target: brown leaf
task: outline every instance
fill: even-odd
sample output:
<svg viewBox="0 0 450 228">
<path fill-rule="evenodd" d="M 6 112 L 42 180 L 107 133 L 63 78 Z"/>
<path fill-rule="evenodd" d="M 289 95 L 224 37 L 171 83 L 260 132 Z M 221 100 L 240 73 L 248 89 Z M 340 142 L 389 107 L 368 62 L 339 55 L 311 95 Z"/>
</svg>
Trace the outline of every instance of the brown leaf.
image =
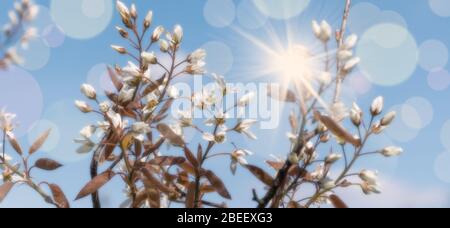
<svg viewBox="0 0 450 228">
<path fill-rule="evenodd" d="M 168 125 L 164 124 L 158 124 L 157 127 L 158 131 L 162 134 L 163 137 L 170 141 L 170 143 L 174 145 L 174 146 L 183 147 L 185 146 L 185 143 L 181 136 L 177 135 Z"/>
<path fill-rule="evenodd" d="M 34 166 L 40 169 L 48 171 L 52 171 L 57 169 L 63 166 L 59 163 L 53 160 L 44 158 L 36 161 Z"/>
<path fill-rule="evenodd" d="M 256 177 L 261 181 L 268 186 L 272 186 L 274 180 L 273 180 L 272 176 L 266 173 L 265 171 L 258 167 L 251 165 L 247 165 L 246 168 Z"/>
<path fill-rule="evenodd" d="M 38 137 L 38 138 L 32 145 L 29 150 L 29 153 L 30 155 L 34 153 L 40 149 L 43 145 L 49 136 L 51 132 L 51 129 L 48 129 L 48 130 Z"/>
<path fill-rule="evenodd" d="M 335 208 L 344 209 L 348 208 L 348 206 L 343 202 L 341 198 L 336 195 L 331 195 L 329 198 L 331 202 Z"/>
<path fill-rule="evenodd" d="M 116 174 L 112 171 L 107 171 L 99 175 L 94 178 L 89 182 L 86 185 L 80 192 L 76 198 L 75 200 L 78 200 L 90 195 L 94 193 L 102 187 L 112 179 L 115 175 Z"/>
<path fill-rule="evenodd" d="M 191 182 L 188 187 L 186 197 L 185 204 L 186 208 L 194 208 L 195 204 L 195 190 L 196 186 L 195 182 Z"/>
<path fill-rule="evenodd" d="M 355 146 L 356 147 L 360 147 L 361 145 L 361 141 L 353 136 L 344 128 L 338 123 L 331 118 L 330 117 L 321 115 L 319 112 L 315 112 L 315 117 L 327 127 L 330 131 L 332 133 L 336 136 Z"/>
<path fill-rule="evenodd" d="M 160 85 L 164 82 L 165 78 L 165 75 L 156 81 L 150 82 L 150 83 L 144 90 L 142 94 L 142 97 L 144 97 L 153 92 L 157 89 L 158 89 Z"/>
<path fill-rule="evenodd" d="M 8 182 L 4 183 L 4 184 L 0 186 L 0 202 L 2 202 L 6 197 L 12 188 L 13 188 L 14 184 L 13 182 Z"/>
<path fill-rule="evenodd" d="M 301 207 L 301 206 L 298 202 L 292 201 L 290 201 L 287 206 L 287 208 L 292 209 L 302 208 Z"/>
<path fill-rule="evenodd" d="M 174 99 L 169 99 L 163 106 L 160 110 L 158 114 L 158 116 L 160 116 L 165 115 L 167 111 L 171 108 L 174 101 Z"/>
<path fill-rule="evenodd" d="M 268 88 L 268 96 L 281 101 L 294 103 L 298 100 L 294 92 L 286 88 L 283 88 L 277 85 L 269 85 Z"/>
<path fill-rule="evenodd" d="M 184 152 L 187 159 L 194 167 L 194 168 L 198 168 L 199 166 L 199 162 L 194 155 L 190 150 L 189 148 L 185 147 L 184 148 Z"/>
<path fill-rule="evenodd" d="M 164 140 L 166 139 L 162 138 L 160 139 L 154 144 L 147 147 L 144 154 L 143 153 L 143 157 L 146 157 L 158 150 L 163 144 L 166 141 Z"/>
<path fill-rule="evenodd" d="M 206 171 L 205 174 L 206 178 L 208 179 L 211 184 L 215 189 L 223 198 L 231 200 L 231 196 L 221 179 L 215 175 L 212 171 Z"/>
<path fill-rule="evenodd" d="M 111 80 L 111 81 L 117 90 L 118 91 L 122 90 L 123 84 L 120 79 L 119 79 L 114 71 L 114 70 L 109 67 L 107 68 L 109 76 Z"/>
<path fill-rule="evenodd" d="M 152 165 L 165 166 L 169 166 L 178 165 L 183 163 L 187 160 L 185 158 L 181 157 L 164 156 L 160 156 L 148 162 L 148 163 Z"/>
<path fill-rule="evenodd" d="M 17 139 L 12 135 L 7 134 L 8 138 L 7 136 L 9 142 L 15 151 L 20 155 L 24 154 L 23 153 L 23 151 L 21 147 L 17 141 Z"/>
<path fill-rule="evenodd" d="M 149 203 L 151 208 L 160 208 L 161 206 L 161 196 L 160 192 L 156 189 L 150 189 L 148 192 L 148 197 L 147 199 Z"/>
<path fill-rule="evenodd" d="M 195 173 L 195 168 L 187 161 L 185 161 L 185 162 L 179 165 L 184 171 L 190 174 L 195 175 L 196 171 Z"/>
<path fill-rule="evenodd" d="M 53 184 L 49 184 L 49 187 L 52 193 L 53 197 L 59 208 L 70 208 L 70 205 L 66 197 L 61 188 L 57 185 Z"/>
<path fill-rule="evenodd" d="M 201 144 L 198 145 L 197 154 L 197 160 L 200 161 L 203 159 L 203 149 L 201 145 Z"/>
<path fill-rule="evenodd" d="M 283 162 L 270 161 L 266 161 L 267 164 L 275 170 L 278 171 L 280 170 L 284 167 L 285 163 Z"/>
<path fill-rule="evenodd" d="M 149 197 L 148 191 L 144 190 L 139 191 L 136 195 L 136 198 L 132 205 L 131 204 L 132 208 L 140 208 L 141 206 Z"/>
<path fill-rule="evenodd" d="M 169 194 L 173 192 L 173 190 L 168 187 L 160 182 L 158 179 L 156 179 L 148 168 L 142 168 L 141 170 L 144 178 L 142 178 L 143 182 L 146 187 L 151 189 L 154 188 L 158 189 L 163 192 L 167 194 Z"/>
</svg>

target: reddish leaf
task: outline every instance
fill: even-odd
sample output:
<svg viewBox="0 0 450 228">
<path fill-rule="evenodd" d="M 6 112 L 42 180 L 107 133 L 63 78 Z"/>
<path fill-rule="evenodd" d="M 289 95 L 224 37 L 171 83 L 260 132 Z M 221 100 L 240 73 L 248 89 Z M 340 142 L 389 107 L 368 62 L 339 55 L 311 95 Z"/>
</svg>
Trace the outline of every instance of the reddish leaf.
<svg viewBox="0 0 450 228">
<path fill-rule="evenodd" d="M 14 136 L 14 135 L 7 134 L 8 138 L 7 136 L 9 142 L 14 150 L 20 155 L 24 154 L 23 153 L 23 151 L 21 147 L 17 141 L 17 140 Z"/>
<path fill-rule="evenodd" d="M 223 198 L 231 200 L 231 196 L 221 179 L 215 175 L 212 171 L 206 171 L 205 174 L 206 178 L 208 179 L 211 184 L 215 189 Z"/>
<path fill-rule="evenodd" d="M 159 124 L 157 127 L 158 131 L 160 132 L 163 137 L 170 141 L 170 143 L 174 145 L 174 146 L 183 147 L 184 147 L 185 143 L 181 136 L 177 135 L 168 125 L 164 124 Z"/>
<path fill-rule="evenodd" d="M 63 166 L 59 163 L 53 160 L 44 158 L 36 161 L 34 166 L 40 169 L 48 171 L 52 171 L 57 169 Z"/>
<path fill-rule="evenodd" d="M 344 209 L 348 208 L 348 207 L 341 199 L 341 198 L 336 195 L 331 195 L 329 198 L 331 202 L 335 208 Z"/>
<path fill-rule="evenodd" d="M 356 147 L 360 147 L 361 145 L 361 141 L 353 136 L 338 123 L 331 118 L 330 117 L 321 115 L 319 112 L 315 112 L 315 114 L 316 118 L 326 126 L 330 131 L 332 133 L 336 136 L 355 146 Z"/>
<path fill-rule="evenodd" d="M 155 189 L 152 189 L 148 191 L 148 197 L 147 199 L 149 203 L 151 208 L 160 208 L 161 206 L 161 195 L 159 191 Z"/>
<path fill-rule="evenodd" d="M 247 169 L 256 177 L 261 181 L 268 186 L 272 186 L 274 180 L 273 180 L 272 176 L 271 176 L 265 172 L 265 171 L 258 167 L 250 165 L 246 165 Z"/>
<path fill-rule="evenodd" d="M 199 166 L 199 161 L 197 161 L 196 157 L 194 155 L 190 150 L 189 148 L 185 147 L 184 148 L 184 152 L 187 159 L 194 167 L 194 168 L 198 168 Z"/>
<path fill-rule="evenodd" d="M 151 189 L 154 188 L 158 189 L 163 192 L 167 194 L 170 194 L 174 191 L 168 187 L 160 182 L 158 179 L 156 179 L 148 168 L 143 168 L 141 169 L 144 178 L 142 178 L 143 182 L 146 187 Z"/>
<path fill-rule="evenodd" d="M 195 190 L 196 186 L 195 182 L 191 182 L 188 187 L 186 197 L 185 204 L 186 208 L 194 208 L 195 204 Z"/>
<path fill-rule="evenodd" d="M 169 99 L 163 106 L 159 112 L 158 115 L 159 116 L 165 115 L 166 113 L 171 107 L 174 101 L 174 99 Z"/>
<path fill-rule="evenodd" d="M 277 171 L 281 170 L 284 166 L 285 163 L 283 162 L 270 161 L 266 161 L 267 164 L 275 170 Z"/>
<path fill-rule="evenodd" d="M 107 183 L 115 176 L 115 173 L 112 171 L 107 171 L 99 175 L 94 178 L 89 182 L 86 185 L 80 192 L 76 198 L 75 200 L 78 200 L 85 197 L 90 195 L 96 192 Z"/>
<path fill-rule="evenodd" d="M 147 162 L 152 165 L 165 166 L 169 166 L 178 165 L 183 163 L 187 160 L 185 158 L 181 157 L 162 156 L 161 156 Z"/>
<path fill-rule="evenodd" d="M 2 202 L 6 197 L 12 188 L 13 188 L 14 184 L 13 182 L 8 182 L 4 183 L 4 184 L 0 186 L 0 202 Z"/>
<path fill-rule="evenodd" d="M 197 160 L 200 161 L 203 159 L 203 149 L 201 145 L 201 144 L 198 145 L 197 156 Z"/>
<path fill-rule="evenodd" d="M 57 185 L 53 184 L 49 184 L 49 187 L 52 193 L 53 197 L 59 208 L 70 208 L 70 205 L 66 197 L 61 188 Z"/>
<path fill-rule="evenodd" d="M 51 132 L 51 129 L 48 129 L 48 130 L 38 137 L 38 138 L 32 145 L 29 150 L 29 153 L 30 155 L 34 153 L 40 149 L 43 145 L 49 136 Z"/>
</svg>

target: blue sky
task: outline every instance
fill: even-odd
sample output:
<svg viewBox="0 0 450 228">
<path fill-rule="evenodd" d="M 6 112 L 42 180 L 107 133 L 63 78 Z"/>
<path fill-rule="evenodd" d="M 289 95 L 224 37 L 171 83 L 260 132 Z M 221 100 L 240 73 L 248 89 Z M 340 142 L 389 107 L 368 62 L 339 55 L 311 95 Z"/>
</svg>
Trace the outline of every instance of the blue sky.
<svg viewBox="0 0 450 228">
<path fill-rule="evenodd" d="M 379 158 L 361 163 L 361 167 L 379 170 L 381 178 L 388 180 L 386 192 L 393 191 L 384 195 L 369 197 L 367 206 L 380 206 L 376 202 L 386 202 L 385 206 L 409 206 L 406 202 L 412 198 L 419 198 L 410 205 L 417 206 L 448 206 L 448 190 L 450 181 L 450 148 L 450 126 L 445 124 L 450 118 L 448 104 L 450 76 L 444 72 L 448 69 L 448 51 L 446 45 L 450 43 L 450 31 L 446 29 L 450 19 L 450 7 L 441 0 L 395 0 L 381 0 L 373 1 L 355 0 L 354 4 L 355 14 L 350 19 L 350 30 L 370 43 L 366 46 L 359 46 L 356 52 L 368 57 L 361 68 L 351 76 L 354 84 L 349 86 L 349 98 L 356 98 L 361 107 L 368 107 L 375 96 L 382 95 L 386 98 L 386 107 L 396 107 L 401 114 L 400 122 L 395 126 L 397 130 L 388 132 L 387 136 L 371 142 L 371 147 L 389 144 L 394 144 L 405 148 L 405 154 L 394 160 Z M 12 73 L 0 73 L 0 107 L 5 106 L 17 113 L 23 124 L 17 129 L 25 145 L 29 140 L 25 134 L 35 121 L 40 121 L 41 130 L 48 126 L 56 126 L 58 134 L 51 139 L 48 156 L 64 161 L 65 167 L 53 173 L 35 173 L 38 179 L 43 177 L 62 186 L 71 200 L 89 179 L 88 170 L 89 158 L 77 155 L 71 141 L 82 127 L 95 120 L 79 113 L 73 106 L 73 100 L 82 98 L 79 92 L 79 86 L 102 73 L 102 64 L 125 64 L 127 60 L 111 51 L 109 45 L 123 43 L 113 26 L 121 23 L 116 12 L 112 10 L 112 1 L 95 0 L 93 4 L 101 7 L 97 9 L 85 9 L 84 13 L 93 14 L 92 22 L 82 16 L 77 24 L 77 15 L 70 14 L 64 19 L 43 18 L 38 26 L 47 29 L 49 25 L 57 24 L 71 33 L 56 32 L 48 38 L 51 48 L 36 44 L 48 54 L 48 60 L 30 51 L 24 55 L 29 56 L 30 66 L 12 70 L 19 75 L 16 79 Z M 317 47 L 310 31 L 311 20 L 327 20 L 335 27 L 339 25 L 344 1 L 312 1 L 303 11 L 288 19 L 275 19 L 260 12 L 257 7 L 244 0 L 220 1 L 193 0 L 189 1 L 169 0 L 136 0 L 141 15 L 150 9 L 154 11 L 154 22 L 169 28 L 181 23 L 185 31 L 183 52 L 187 53 L 203 46 L 213 52 L 207 60 L 210 72 L 225 73 L 227 80 L 233 82 L 266 81 L 271 77 L 258 75 L 254 69 L 261 65 L 261 50 L 241 35 L 241 31 L 256 37 L 269 45 L 273 44 L 268 30 L 272 28 L 280 39 L 286 41 L 287 27 L 292 28 L 294 40 Z M 256 154 L 249 161 L 261 165 L 272 154 L 284 157 L 289 145 L 284 133 L 289 129 L 285 121 L 278 130 L 255 130 L 260 139 L 255 142 L 235 138 L 241 146 L 248 148 Z M 235 177 L 229 174 L 227 162 L 213 161 L 210 165 L 219 171 L 232 191 L 235 200 L 230 206 L 253 206 L 251 199 L 251 186 L 262 187 L 254 178 L 241 169 Z M 0 207 L 46 206 L 35 194 L 25 188 L 20 188 L 8 197 Z M 114 181 L 102 190 L 106 206 L 117 206 L 123 198 L 118 181 Z M 371 49 L 370 42 L 378 42 L 389 45 L 396 42 L 399 36 L 411 37 L 399 40 L 401 44 L 390 48 L 394 55 L 386 55 L 389 51 Z M 60 10 L 77 10 L 64 5 L 51 7 L 50 0 L 35 0 L 39 4 L 48 8 L 49 16 L 56 7 Z M 71 203 L 78 208 L 90 206 L 88 199 Z M 364 206 L 364 198 L 348 199 L 353 205 Z M 81 32 L 85 28 L 92 32 L 92 37 L 84 39 L 77 37 L 86 35 Z M 206 7 L 216 13 L 212 16 L 204 13 Z M 388 30 L 380 25 L 395 25 L 394 30 Z M 1 12 L 0 23 L 6 20 L 5 12 Z M 379 76 L 384 80 L 375 78 L 371 83 L 367 78 Z M 429 76 L 430 72 L 438 72 L 440 76 Z M 83 0 L 75 0 L 77 5 L 82 5 Z M 355 88 L 356 84 L 368 89 Z M 375 64 L 381 70 L 373 70 Z M 417 62 L 410 59 L 416 55 Z M 393 56 L 393 60 L 383 61 Z M 29 133 L 35 135 L 36 129 Z M 284 115 L 290 110 L 286 108 Z"/>
</svg>

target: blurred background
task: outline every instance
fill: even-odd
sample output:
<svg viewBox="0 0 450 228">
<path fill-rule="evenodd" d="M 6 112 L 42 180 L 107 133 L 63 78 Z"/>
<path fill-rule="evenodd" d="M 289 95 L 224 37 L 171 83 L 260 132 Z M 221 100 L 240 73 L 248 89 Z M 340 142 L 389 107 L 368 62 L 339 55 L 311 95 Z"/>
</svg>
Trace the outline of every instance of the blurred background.
<svg viewBox="0 0 450 228">
<path fill-rule="evenodd" d="M 363 196 L 359 189 L 342 191 L 341 196 L 352 207 L 450 207 L 450 201 L 450 77 L 448 61 L 450 6 L 446 0 L 354 0 L 348 30 L 361 38 L 355 52 L 362 60 L 358 69 L 348 78 L 344 91 L 344 102 L 349 105 L 355 100 L 366 109 L 375 97 L 381 95 L 386 98 L 386 108 L 398 112 L 398 119 L 386 134 L 370 141 L 368 150 L 391 145 L 402 146 L 406 152 L 395 160 L 375 156 L 357 167 L 379 170 L 383 194 L 374 196 Z M 112 89 L 106 70 L 107 65 L 125 65 L 127 60 L 110 49 L 111 44 L 124 44 L 114 27 L 121 23 L 113 0 L 34 0 L 41 7 L 38 19 L 32 24 L 39 29 L 39 38 L 31 42 L 29 49 L 20 51 L 26 60 L 23 65 L 0 72 L 0 108 L 6 107 L 9 112 L 17 113 L 20 125 L 15 132 L 23 144 L 29 144 L 44 130 L 52 128 L 53 132 L 43 149 L 48 156 L 64 163 L 64 167 L 52 173 L 36 172 L 35 176 L 60 184 L 70 199 L 74 199 L 79 190 L 89 179 L 89 155 L 83 156 L 75 153 L 77 146 L 73 142 L 82 126 L 97 122 L 94 116 L 80 114 L 73 104 L 73 100 L 83 98 L 78 87 L 83 83 L 90 83 L 100 91 Z M 298 43 L 312 48 L 315 53 L 322 53 L 311 32 L 311 20 L 326 20 L 336 29 L 340 24 L 345 1 L 305 0 L 135 0 L 141 16 L 150 9 L 154 11 L 154 23 L 169 28 L 181 23 L 185 31 L 183 52 L 188 53 L 201 47 L 208 51 L 207 71 L 223 74 L 228 82 L 249 82 L 273 80 L 276 75 L 260 75 L 260 68 L 266 61 L 260 47 L 247 38 L 251 36 L 274 48 L 289 43 Z M 272 130 L 255 130 L 259 141 L 248 141 L 239 137 L 229 139 L 256 153 L 249 162 L 261 165 L 273 155 L 284 159 L 290 145 L 285 135 L 289 128 L 287 117 L 291 107 L 286 106 L 282 113 L 280 128 Z M 257 185 L 262 190 L 261 184 L 245 170 L 239 169 L 235 177 L 229 173 L 229 164 L 219 161 L 209 163 L 223 177 L 234 198 L 228 205 L 234 207 L 253 207 L 251 190 Z M 35 193 L 24 187 L 19 187 L 9 195 L 0 207 L 47 207 Z M 103 206 L 116 207 L 126 198 L 120 191 L 120 180 L 111 182 L 101 190 Z M 3 0 L 0 15 L 0 25 L 8 19 L 6 10 L 12 7 L 13 1 Z M 90 207 L 89 198 L 71 203 L 75 207 Z M 126 0 L 127 5 L 134 2 Z"/>
</svg>

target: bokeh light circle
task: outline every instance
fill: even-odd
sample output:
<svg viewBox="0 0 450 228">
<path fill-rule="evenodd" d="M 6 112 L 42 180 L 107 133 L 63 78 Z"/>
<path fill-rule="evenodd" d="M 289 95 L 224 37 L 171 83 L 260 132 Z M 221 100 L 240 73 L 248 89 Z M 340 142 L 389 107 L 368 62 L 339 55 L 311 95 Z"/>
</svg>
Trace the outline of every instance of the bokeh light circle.
<svg viewBox="0 0 450 228">
<path fill-rule="evenodd" d="M 225 44 L 221 42 L 216 41 L 212 41 L 203 45 L 202 48 L 205 49 L 208 54 L 206 58 L 206 66 L 208 73 L 215 73 L 225 75 L 232 68 L 234 61 L 233 53 L 230 47 Z"/>
<path fill-rule="evenodd" d="M 384 23 L 395 24 L 403 27 L 407 27 L 406 21 L 401 15 L 394 11 L 383 11 L 377 6 L 371 3 L 367 2 L 362 2 L 356 4 L 352 7 L 348 22 L 349 29 L 354 33 L 359 34 L 363 34 L 366 30 L 366 29 L 371 27 L 377 24 Z"/>
<path fill-rule="evenodd" d="M 114 92 L 115 88 L 111 80 L 110 79 L 107 68 L 108 67 L 105 63 L 101 63 L 92 67 L 87 74 L 87 83 L 91 85 L 97 90 L 98 90 L 98 94 L 103 94 L 104 91 Z"/>
<path fill-rule="evenodd" d="M 435 174 L 439 179 L 440 180 L 447 183 L 450 183 L 450 165 L 449 167 L 450 161 L 450 152 L 444 152 L 440 154 L 439 154 L 436 159 L 434 164 L 434 168 Z"/>
<path fill-rule="evenodd" d="M 41 118 L 43 107 L 43 95 L 40 86 L 33 76 L 22 69 L 13 66 L 5 70 L 0 70 L 0 109 L 6 108 L 6 111 L 17 114 L 17 121 L 19 125 L 15 130 L 15 134 L 19 137 L 25 135 L 32 124 Z"/>
<path fill-rule="evenodd" d="M 409 142 L 416 138 L 418 135 L 420 131 L 419 129 L 413 128 L 409 126 L 404 118 L 404 115 L 402 115 L 403 111 L 403 109 L 414 112 L 413 115 L 415 115 L 417 120 L 419 115 L 416 110 L 411 108 L 411 106 L 399 105 L 397 105 L 392 107 L 389 111 L 395 111 L 398 115 L 397 117 L 392 123 L 386 130 L 386 135 L 390 137 L 392 139 L 396 141 L 404 143 Z"/>
<path fill-rule="evenodd" d="M 203 13 L 204 17 L 208 24 L 215 27 L 222 28 L 228 26 L 232 24 L 235 18 L 236 14 L 236 6 L 232 0 L 207 0 L 205 4 Z"/>
<path fill-rule="evenodd" d="M 429 0 L 429 5 L 433 13 L 434 13 L 439 16 L 444 17 L 450 17 L 450 6 L 448 0 Z"/>
<path fill-rule="evenodd" d="M 54 150 L 58 144 L 58 143 L 60 139 L 60 134 L 58 126 L 50 121 L 46 120 L 40 120 L 36 122 L 30 127 L 28 134 L 28 141 L 31 146 L 44 132 L 45 132 L 50 129 L 51 129 L 50 135 L 49 136 L 42 147 L 41 146 L 40 150 L 47 152 Z"/>
<path fill-rule="evenodd" d="M 245 0 L 246 1 L 241 1 L 238 6 L 236 12 L 238 21 L 240 25 L 248 29 L 256 29 L 261 27 L 264 26 L 268 19 L 268 16 L 263 14 L 260 11 L 259 12 L 251 1 Z"/>
<path fill-rule="evenodd" d="M 308 6 L 311 0 L 256 0 L 252 0 L 254 4 L 260 12 L 272 18 L 276 19 L 280 19 L 282 20 L 291 18 L 297 16 L 303 12 Z"/>
<path fill-rule="evenodd" d="M 395 24 L 378 24 L 368 29 L 363 35 L 357 47 L 357 55 L 362 59 L 359 67 L 361 71 L 368 80 L 375 84 L 383 86 L 394 86 L 402 83 L 411 77 L 417 67 L 418 59 L 418 50 L 416 42 L 414 38 L 406 28 Z"/>
<path fill-rule="evenodd" d="M 19 65 L 22 67 L 28 70 L 33 71 L 38 70 L 46 66 L 49 61 L 51 53 L 50 47 L 41 39 L 34 39 L 28 42 L 27 48 L 19 48 L 17 49 L 17 53 L 23 58 L 23 62 Z"/>
<path fill-rule="evenodd" d="M 350 86 L 352 89 L 353 90 L 360 95 L 363 95 L 368 93 L 372 89 L 372 85 L 370 81 L 360 73 L 357 73 L 352 75 L 348 78 L 348 82 Z"/>
<path fill-rule="evenodd" d="M 436 40 L 428 40 L 421 44 L 420 49 L 420 56 L 419 61 L 420 65 L 424 70 L 431 71 L 431 70 L 444 68 L 447 65 L 449 56 L 448 49 L 446 45 L 440 41 Z"/>
<path fill-rule="evenodd" d="M 433 90 L 440 91 L 446 90 L 450 85 L 450 73 L 446 70 L 442 69 L 438 69 L 432 71 L 428 74 L 427 79 L 429 85 Z"/>
<path fill-rule="evenodd" d="M 401 113 L 402 117 L 407 125 L 412 128 L 418 129 L 422 129 L 428 126 L 432 122 L 434 115 L 434 110 L 433 106 L 430 101 L 422 97 L 412 97 L 406 101 Z"/>
<path fill-rule="evenodd" d="M 64 32 L 69 37 L 77 39 L 88 39 L 96 36 L 105 30 L 111 21 L 113 13 L 113 0 L 94 0 L 70 1 L 52 0 L 50 4 L 51 13 L 55 22 Z"/>
<path fill-rule="evenodd" d="M 441 142 L 446 149 L 450 150 L 450 120 L 448 120 L 448 121 L 444 123 L 442 127 L 440 136 Z"/>
</svg>

